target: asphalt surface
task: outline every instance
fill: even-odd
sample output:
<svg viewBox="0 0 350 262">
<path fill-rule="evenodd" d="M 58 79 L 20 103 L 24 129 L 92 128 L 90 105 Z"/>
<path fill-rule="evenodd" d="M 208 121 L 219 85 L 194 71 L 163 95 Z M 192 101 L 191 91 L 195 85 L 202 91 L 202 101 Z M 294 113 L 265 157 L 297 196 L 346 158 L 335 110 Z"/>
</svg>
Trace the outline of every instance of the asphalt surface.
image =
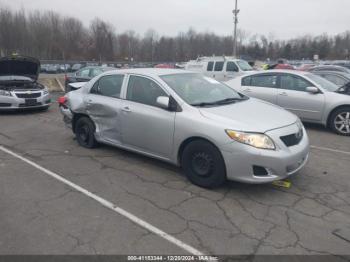
<svg viewBox="0 0 350 262">
<path fill-rule="evenodd" d="M 132 153 L 106 146 L 91 150 L 79 147 L 71 131 L 64 126 L 57 105 L 53 105 L 47 112 L 28 112 L 0 114 L 0 145 L 81 187 L 93 194 L 108 201 L 179 240 L 177 245 L 132 221 L 127 217 L 104 206 L 98 201 L 51 177 L 46 173 L 16 157 L 0 150 L 0 254 L 189 254 L 182 246 L 186 244 L 206 254 L 227 255 L 272 254 L 336 254 L 339 259 L 350 254 L 350 138 L 334 135 L 320 126 L 306 125 L 312 146 L 309 164 L 301 172 L 290 179 L 292 186 L 288 189 L 270 185 L 248 185 L 230 182 L 220 189 L 206 190 L 190 184 L 179 169 L 170 165 Z"/>
</svg>

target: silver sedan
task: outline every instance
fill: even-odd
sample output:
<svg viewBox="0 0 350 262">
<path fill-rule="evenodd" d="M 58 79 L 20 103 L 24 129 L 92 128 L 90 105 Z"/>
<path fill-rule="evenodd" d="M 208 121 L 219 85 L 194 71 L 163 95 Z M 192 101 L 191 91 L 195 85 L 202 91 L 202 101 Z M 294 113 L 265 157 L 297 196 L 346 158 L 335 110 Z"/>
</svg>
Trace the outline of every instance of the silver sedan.
<svg viewBox="0 0 350 262">
<path fill-rule="evenodd" d="M 227 82 L 227 84 L 236 90 L 246 95 L 264 100 L 282 107 L 294 113 L 300 117 L 302 121 L 322 124 L 332 130 L 336 133 L 341 135 L 350 136 L 350 95 L 342 88 L 317 75 L 307 72 L 284 70 L 272 70 L 246 75 Z"/>
<path fill-rule="evenodd" d="M 221 185 L 226 179 L 250 183 L 265 183 L 285 178 L 299 171 L 307 162 L 309 151 L 309 140 L 304 128 L 297 116 L 285 110 L 262 101 L 239 94 L 231 88 L 215 80 L 202 75 L 181 70 L 159 69 L 133 69 L 108 72 L 95 78 L 78 90 L 69 93 L 59 99 L 59 104 L 66 124 L 72 128 L 80 145 L 91 149 L 98 143 L 108 144 L 169 162 L 182 167 L 190 181 L 197 185 L 210 188 Z"/>
</svg>

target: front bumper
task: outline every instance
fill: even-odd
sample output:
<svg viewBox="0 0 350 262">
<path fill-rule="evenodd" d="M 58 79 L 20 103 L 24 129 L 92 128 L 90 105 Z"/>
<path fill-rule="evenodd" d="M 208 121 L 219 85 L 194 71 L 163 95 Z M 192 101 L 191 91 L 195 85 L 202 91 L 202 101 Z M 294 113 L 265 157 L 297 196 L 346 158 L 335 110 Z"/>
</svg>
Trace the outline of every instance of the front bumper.
<svg viewBox="0 0 350 262">
<path fill-rule="evenodd" d="M 299 129 L 298 125 L 294 124 L 286 127 L 270 131 L 265 133 L 275 142 L 276 150 L 267 150 L 255 148 L 251 146 L 235 142 L 226 145 L 220 148 L 226 165 L 227 174 L 227 178 L 231 180 L 254 184 L 267 183 L 274 181 L 283 179 L 300 171 L 307 164 L 309 153 L 309 140 L 305 130 L 303 127 L 303 137 L 297 145 L 287 147 L 279 137 L 297 133 Z M 266 173 L 263 175 L 254 173 L 254 166 L 265 169 Z"/>
<path fill-rule="evenodd" d="M 51 99 L 49 94 L 44 94 L 44 92 L 40 90 L 40 95 L 39 97 L 31 98 L 20 98 L 15 94 L 27 94 L 27 92 L 11 92 L 12 96 L 0 96 L 0 111 L 17 110 L 24 109 L 28 109 L 45 108 L 50 106 L 51 104 Z M 29 104 L 29 100 L 31 100 L 30 102 Z"/>
</svg>

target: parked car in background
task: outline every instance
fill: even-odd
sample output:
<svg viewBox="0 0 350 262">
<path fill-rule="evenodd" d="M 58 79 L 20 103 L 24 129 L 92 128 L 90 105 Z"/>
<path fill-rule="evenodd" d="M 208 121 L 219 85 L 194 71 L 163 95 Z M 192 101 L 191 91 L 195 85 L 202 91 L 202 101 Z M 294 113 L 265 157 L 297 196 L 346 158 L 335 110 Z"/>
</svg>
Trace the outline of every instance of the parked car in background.
<svg viewBox="0 0 350 262">
<path fill-rule="evenodd" d="M 315 71 L 313 73 L 322 77 L 335 84 L 340 88 L 338 91 L 338 92 L 342 92 L 346 94 L 350 94 L 350 74 L 345 73 L 341 72 L 333 71 Z"/>
<path fill-rule="evenodd" d="M 71 68 L 71 72 L 75 72 L 79 70 L 84 67 L 84 65 L 79 63 L 78 64 L 74 64 Z"/>
<path fill-rule="evenodd" d="M 69 84 L 71 83 L 83 82 L 87 82 L 89 81 L 96 76 L 97 76 L 107 71 L 115 70 L 115 68 L 109 67 L 102 67 L 98 66 L 96 67 L 85 67 L 79 70 L 74 73 L 65 75 L 65 88 L 66 92 L 68 92 L 76 89 L 76 86 L 72 85 Z"/>
<path fill-rule="evenodd" d="M 47 69 L 49 65 L 47 64 L 41 64 L 40 67 L 40 72 L 42 73 L 46 73 L 47 71 Z"/>
<path fill-rule="evenodd" d="M 40 70 L 40 61 L 34 58 L 21 56 L 12 56 L 0 58 L 0 110 L 32 109 L 41 109 L 45 110 L 49 108 L 51 102 L 48 89 L 43 85 L 37 82 Z"/>
<path fill-rule="evenodd" d="M 61 72 L 61 68 L 60 65 L 56 64 L 52 64 L 48 65 L 48 66 L 46 70 L 46 73 L 52 74 L 56 74 Z"/>
<path fill-rule="evenodd" d="M 342 66 L 332 65 L 320 65 L 308 69 L 309 72 L 324 71 L 334 71 L 341 72 L 345 73 L 350 74 L 350 69 L 347 68 Z"/>
<path fill-rule="evenodd" d="M 264 100 L 282 107 L 294 113 L 300 117 L 302 121 L 322 124 L 330 128 L 336 133 L 341 135 L 350 136 L 350 96 L 343 93 L 338 86 L 319 76 L 308 72 L 283 70 L 272 70 L 267 72 L 251 74 L 246 76 L 243 76 L 226 83 L 236 90 L 246 95 Z"/>
<path fill-rule="evenodd" d="M 209 77 L 214 78 L 219 81 L 227 81 L 238 76 L 254 71 L 254 69 L 244 60 L 236 59 L 229 57 L 202 57 L 195 60 L 190 61 L 186 64 L 185 69 L 190 71 L 199 72 Z"/>
<path fill-rule="evenodd" d="M 299 171 L 307 162 L 309 150 L 309 141 L 305 130 L 297 116 L 278 107 L 240 94 L 228 86 L 199 73 L 170 69 L 130 69 L 107 72 L 91 81 L 80 89 L 69 93 L 59 99 L 59 104 L 66 124 L 72 128 L 80 145 L 89 148 L 94 147 L 99 142 L 119 147 L 169 162 L 182 167 L 190 181 L 197 185 L 210 188 L 221 185 L 226 179 L 250 183 L 265 183 L 285 178 Z"/>
</svg>

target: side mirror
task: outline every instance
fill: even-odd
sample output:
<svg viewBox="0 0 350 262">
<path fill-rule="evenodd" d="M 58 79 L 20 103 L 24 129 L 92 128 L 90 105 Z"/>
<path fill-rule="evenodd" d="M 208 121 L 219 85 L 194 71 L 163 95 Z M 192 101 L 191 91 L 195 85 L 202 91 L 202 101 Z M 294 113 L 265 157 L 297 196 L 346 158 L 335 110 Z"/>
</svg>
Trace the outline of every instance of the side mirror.
<svg viewBox="0 0 350 262">
<path fill-rule="evenodd" d="M 158 98 L 157 96 L 156 104 L 161 108 L 168 110 L 169 108 L 170 102 L 170 98 L 165 96 L 159 96 Z"/>
<path fill-rule="evenodd" d="M 319 89 L 317 87 L 311 86 L 309 87 L 308 88 L 307 86 L 306 91 L 313 94 L 317 94 L 320 93 Z"/>
</svg>

